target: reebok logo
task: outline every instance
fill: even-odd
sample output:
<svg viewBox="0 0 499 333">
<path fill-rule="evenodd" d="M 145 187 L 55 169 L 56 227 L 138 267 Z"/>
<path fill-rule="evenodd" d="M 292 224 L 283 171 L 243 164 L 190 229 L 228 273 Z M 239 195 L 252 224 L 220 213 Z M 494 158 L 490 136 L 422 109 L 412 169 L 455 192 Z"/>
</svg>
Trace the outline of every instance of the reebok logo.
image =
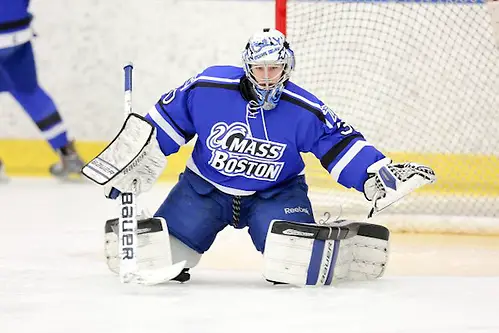
<svg viewBox="0 0 499 333">
<path fill-rule="evenodd" d="M 307 213 L 305 214 L 310 215 L 309 209 L 298 206 L 299 207 L 289 208 L 284 208 L 284 213 L 286 214 L 303 213 Z"/>
</svg>

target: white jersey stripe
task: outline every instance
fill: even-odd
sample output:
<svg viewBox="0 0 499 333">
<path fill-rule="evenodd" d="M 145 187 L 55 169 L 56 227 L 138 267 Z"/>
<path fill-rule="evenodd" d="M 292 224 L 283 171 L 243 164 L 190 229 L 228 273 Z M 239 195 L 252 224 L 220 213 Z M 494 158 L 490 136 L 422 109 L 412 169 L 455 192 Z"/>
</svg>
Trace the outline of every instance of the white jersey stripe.
<svg viewBox="0 0 499 333">
<path fill-rule="evenodd" d="M 148 113 L 156 124 L 158 125 L 160 129 L 164 132 L 174 141 L 180 146 L 184 145 L 186 143 L 185 138 L 184 138 L 179 134 L 176 131 L 164 118 L 158 111 L 154 105 L 149 111 Z"/>
<path fill-rule="evenodd" d="M 371 144 L 365 141 L 356 141 L 350 148 L 342 157 L 338 162 L 333 168 L 330 173 L 334 180 L 338 182 L 339 176 L 340 178 L 341 173 L 344 169 L 362 149 L 367 146 L 372 146 Z"/>
<path fill-rule="evenodd" d="M 216 77 L 206 76 L 203 75 L 196 78 L 190 82 L 179 90 L 183 91 L 187 89 L 193 84 L 198 81 L 202 80 L 204 81 L 208 81 L 222 83 L 239 83 L 240 81 L 240 79 L 232 79 Z"/>
<path fill-rule="evenodd" d="M 203 176 L 193 160 L 191 155 L 188 160 L 186 166 L 193 172 L 203 179 L 211 184 L 216 188 L 222 192 L 230 195 L 247 196 L 254 194 L 257 191 L 251 191 L 236 189 L 224 186 L 214 182 L 208 179 L 204 176 Z"/>
<path fill-rule="evenodd" d="M 286 89 L 284 89 L 283 92 L 289 95 L 306 103 L 316 108 L 320 111 L 322 112 L 321 107 L 321 105 L 317 103 L 311 101 L 302 96 L 290 91 Z"/>
<path fill-rule="evenodd" d="M 67 131 L 67 129 L 63 122 L 60 123 L 54 126 L 49 129 L 42 131 L 42 133 L 43 137 L 47 140 L 50 140 L 55 138 L 59 135 Z"/>
</svg>

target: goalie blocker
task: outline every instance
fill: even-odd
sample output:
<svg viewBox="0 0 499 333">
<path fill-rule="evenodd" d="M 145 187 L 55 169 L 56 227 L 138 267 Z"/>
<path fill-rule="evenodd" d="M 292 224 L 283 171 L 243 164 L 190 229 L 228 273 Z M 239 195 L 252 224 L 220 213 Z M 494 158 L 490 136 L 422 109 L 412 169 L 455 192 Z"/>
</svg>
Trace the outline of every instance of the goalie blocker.
<svg viewBox="0 0 499 333">
<path fill-rule="evenodd" d="M 268 232 L 264 254 L 264 277 L 270 282 L 298 285 L 328 285 L 342 281 L 359 281 L 376 279 L 383 275 L 388 260 L 389 248 L 389 231 L 386 227 L 374 224 L 341 220 L 325 225 L 299 223 L 295 222 L 273 220 Z"/>
</svg>

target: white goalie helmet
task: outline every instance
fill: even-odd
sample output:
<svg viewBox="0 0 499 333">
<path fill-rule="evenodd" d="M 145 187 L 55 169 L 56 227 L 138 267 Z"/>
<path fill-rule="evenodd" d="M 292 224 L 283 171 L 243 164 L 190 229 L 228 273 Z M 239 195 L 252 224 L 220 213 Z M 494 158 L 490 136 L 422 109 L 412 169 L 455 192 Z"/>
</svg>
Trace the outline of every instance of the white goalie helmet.
<svg viewBox="0 0 499 333">
<path fill-rule="evenodd" d="M 284 88 L 284 83 L 288 80 L 295 65 L 295 57 L 285 37 L 282 33 L 274 29 L 266 28 L 261 31 L 254 34 L 248 41 L 242 55 L 243 65 L 246 76 L 252 84 L 259 104 L 265 110 L 269 110 L 275 108 Z"/>
</svg>

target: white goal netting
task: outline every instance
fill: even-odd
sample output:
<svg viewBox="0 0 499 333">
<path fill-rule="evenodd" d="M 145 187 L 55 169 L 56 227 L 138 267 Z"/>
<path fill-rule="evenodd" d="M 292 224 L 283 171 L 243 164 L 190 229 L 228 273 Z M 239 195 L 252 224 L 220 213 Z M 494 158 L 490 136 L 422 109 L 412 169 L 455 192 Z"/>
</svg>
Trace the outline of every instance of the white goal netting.
<svg viewBox="0 0 499 333">
<path fill-rule="evenodd" d="M 499 2 L 443 1 L 277 1 L 286 5 L 286 14 L 279 17 L 277 26 L 285 27 L 288 38 L 297 58 L 297 65 L 293 80 L 316 94 L 343 118 L 364 134 L 365 138 L 397 161 L 404 160 L 426 163 L 435 169 L 439 178 L 437 184 L 411 196 L 389 211 L 396 215 L 430 215 L 447 222 L 453 216 L 459 219 L 458 227 L 462 228 L 463 219 L 486 220 L 486 227 L 499 232 L 499 149 L 499 52 L 497 24 Z M 341 205 L 344 214 L 367 211 L 367 206 L 362 195 L 340 190 L 327 190 L 333 185 L 319 163 L 308 161 L 308 179 L 313 191 L 314 203 L 319 211 Z M 471 229 L 481 227 L 470 222 Z"/>
</svg>

